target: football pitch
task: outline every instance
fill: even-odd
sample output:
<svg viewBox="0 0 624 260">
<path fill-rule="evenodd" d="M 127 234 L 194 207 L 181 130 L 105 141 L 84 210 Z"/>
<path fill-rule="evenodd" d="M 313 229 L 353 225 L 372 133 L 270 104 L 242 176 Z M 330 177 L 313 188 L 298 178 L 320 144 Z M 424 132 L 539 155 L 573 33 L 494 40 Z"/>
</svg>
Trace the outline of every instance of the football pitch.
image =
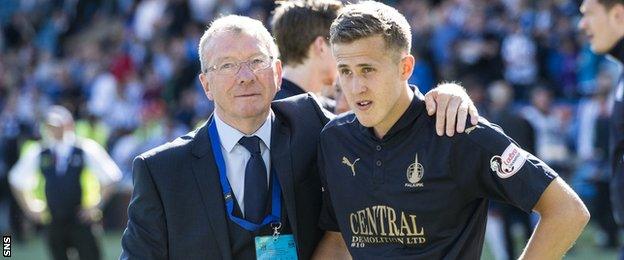
<svg viewBox="0 0 624 260">
<path fill-rule="evenodd" d="M 577 242 L 573 249 L 569 251 L 564 259 L 577 260 L 583 260 L 587 259 L 598 260 L 617 259 L 617 252 L 613 250 L 607 250 L 599 248 L 594 241 L 596 231 L 593 226 L 588 226 Z M 12 259 L 25 260 L 29 260 L 50 259 L 45 246 L 43 239 L 39 237 L 32 237 L 28 242 L 15 244 L 12 247 Z M 121 231 L 105 233 L 100 240 L 102 246 L 104 259 L 109 260 L 118 259 L 121 251 L 120 245 Z M 482 260 L 494 260 L 490 253 L 486 243 L 483 253 Z M 523 245 L 517 244 L 518 248 Z"/>
</svg>

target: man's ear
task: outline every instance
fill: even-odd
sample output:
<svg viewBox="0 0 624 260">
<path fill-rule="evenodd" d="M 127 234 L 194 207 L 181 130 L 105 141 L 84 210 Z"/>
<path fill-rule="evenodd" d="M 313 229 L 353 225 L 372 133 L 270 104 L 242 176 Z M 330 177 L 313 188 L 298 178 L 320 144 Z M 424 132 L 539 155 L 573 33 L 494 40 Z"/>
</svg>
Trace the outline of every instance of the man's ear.
<svg viewBox="0 0 624 260">
<path fill-rule="evenodd" d="M 615 20 L 618 23 L 616 24 L 624 25 L 624 4 L 621 4 L 617 3 L 619 4 L 614 4 L 610 11 L 611 12 L 613 13 Z"/>
<path fill-rule="evenodd" d="M 399 66 L 400 66 L 400 70 L 401 80 L 408 80 L 411 76 L 412 75 L 415 64 L 415 57 L 409 54 L 407 55 L 401 59 Z"/>
<path fill-rule="evenodd" d="M 205 94 L 209 100 L 214 100 L 212 93 L 211 94 L 209 84 L 208 82 L 208 78 L 206 74 L 204 73 L 200 73 L 198 77 L 199 79 Z"/>
<path fill-rule="evenodd" d="M 325 52 L 330 52 L 329 54 L 331 54 L 331 48 L 330 50 L 329 45 L 327 41 L 321 36 L 317 36 L 311 45 L 311 49 L 317 56 L 321 56 L 325 54 L 327 53 Z"/>
<path fill-rule="evenodd" d="M 277 84 L 277 91 L 281 90 L 282 76 L 283 73 L 281 60 L 277 59 L 276 61 L 275 68 L 275 75 L 276 79 L 275 80 Z"/>
</svg>

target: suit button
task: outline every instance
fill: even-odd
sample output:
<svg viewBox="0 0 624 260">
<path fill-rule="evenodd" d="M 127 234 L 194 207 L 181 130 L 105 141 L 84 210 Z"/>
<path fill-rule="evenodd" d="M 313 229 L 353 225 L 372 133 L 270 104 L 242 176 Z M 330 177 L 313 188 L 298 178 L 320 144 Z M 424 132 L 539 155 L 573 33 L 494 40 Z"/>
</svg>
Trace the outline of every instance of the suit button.
<svg viewBox="0 0 624 260">
<path fill-rule="evenodd" d="M 377 166 L 381 166 L 382 164 L 382 163 L 379 159 L 376 163 Z"/>
<path fill-rule="evenodd" d="M 377 145 L 376 148 L 377 151 L 381 151 L 382 147 L 379 145 Z"/>
</svg>

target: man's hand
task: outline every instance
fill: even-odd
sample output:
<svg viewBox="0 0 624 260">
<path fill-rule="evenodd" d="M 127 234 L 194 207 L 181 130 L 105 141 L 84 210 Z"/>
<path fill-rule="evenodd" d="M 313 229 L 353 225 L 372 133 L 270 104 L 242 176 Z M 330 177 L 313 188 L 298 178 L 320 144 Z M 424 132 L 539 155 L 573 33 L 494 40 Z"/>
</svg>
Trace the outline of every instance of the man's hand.
<svg viewBox="0 0 624 260">
<path fill-rule="evenodd" d="M 454 83 L 443 83 L 425 94 L 425 102 L 428 115 L 436 114 L 436 131 L 439 136 L 443 136 L 446 131 L 446 135 L 450 137 L 454 135 L 456 129 L 459 134 L 464 131 L 468 114 L 470 114 L 472 126 L 478 124 L 479 115 L 477 110 L 464 88 Z"/>
<path fill-rule="evenodd" d="M 79 220 L 83 223 L 87 224 L 94 223 L 98 221 L 102 218 L 102 212 L 96 207 L 92 207 L 94 208 L 85 209 L 81 209 L 78 214 Z"/>
<path fill-rule="evenodd" d="M 313 255 L 311 259 L 342 259 L 347 260 L 352 259 L 349 253 L 344 240 L 339 232 L 326 231 L 323 237 L 317 246 Z"/>
<path fill-rule="evenodd" d="M 24 210 L 24 214 L 25 214 L 27 218 L 34 222 L 38 224 L 42 224 L 44 223 L 44 219 L 43 214 L 44 213 L 40 212 L 29 210 Z"/>
</svg>

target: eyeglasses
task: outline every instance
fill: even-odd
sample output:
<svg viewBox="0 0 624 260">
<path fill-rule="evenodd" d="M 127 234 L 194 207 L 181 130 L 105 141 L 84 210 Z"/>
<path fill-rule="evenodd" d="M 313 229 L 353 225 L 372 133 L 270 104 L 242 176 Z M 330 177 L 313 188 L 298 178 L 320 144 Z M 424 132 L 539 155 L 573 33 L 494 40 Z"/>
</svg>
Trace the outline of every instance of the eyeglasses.
<svg viewBox="0 0 624 260">
<path fill-rule="evenodd" d="M 206 72 L 209 71 L 213 71 L 217 74 L 225 76 L 232 76 L 238 73 L 242 65 L 243 64 L 247 64 L 248 68 L 252 70 L 254 73 L 261 70 L 266 69 L 270 67 L 274 57 L 261 54 L 255 56 L 251 58 L 246 61 L 234 62 L 236 61 L 225 61 L 207 68 Z"/>
</svg>

